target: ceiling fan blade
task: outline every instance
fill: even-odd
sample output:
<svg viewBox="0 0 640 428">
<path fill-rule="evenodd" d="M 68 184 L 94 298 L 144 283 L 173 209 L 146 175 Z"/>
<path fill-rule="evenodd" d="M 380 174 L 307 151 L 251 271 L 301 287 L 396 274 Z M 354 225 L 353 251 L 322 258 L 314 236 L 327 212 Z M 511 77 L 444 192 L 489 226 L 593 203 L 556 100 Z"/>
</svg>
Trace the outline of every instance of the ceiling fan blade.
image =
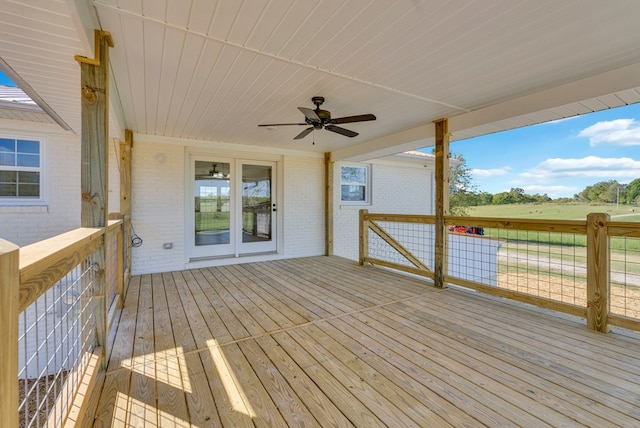
<svg viewBox="0 0 640 428">
<path fill-rule="evenodd" d="M 365 115 L 360 115 L 344 117 L 331 119 L 330 118 L 329 123 L 336 124 L 350 123 L 376 120 L 376 116 L 372 114 L 363 114 Z"/>
<path fill-rule="evenodd" d="M 279 124 L 260 124 L 256 126 L 261 127 L 276 127 L 280 126 L 299 125 L 307 125 L 307 123 L 281 123 Z"/>
<path fill-rule="evenodd" d="M 332 125 L 326 125 L 324 128 L 327 130 L 346 136 L 351 138 L 356 136 L 359 135 L 358 133 L 344 128 Z"/>
<path fill-rule="evenodd" d="M 304 130 L 295 137 L 294 136 L 294 140 L 301 139 L 305 137 L 307 135 L 312 131 L 314 130 L 314 127 L 309 127 Z"/>
<path fill-rule="evenodd" d="M 305 117 L 313 122 L 320 122 L 320 119 L 314 110 L 309 108 L 302 107 L 298 107 L 298 108 L 305 116 Z"/>
</svg>

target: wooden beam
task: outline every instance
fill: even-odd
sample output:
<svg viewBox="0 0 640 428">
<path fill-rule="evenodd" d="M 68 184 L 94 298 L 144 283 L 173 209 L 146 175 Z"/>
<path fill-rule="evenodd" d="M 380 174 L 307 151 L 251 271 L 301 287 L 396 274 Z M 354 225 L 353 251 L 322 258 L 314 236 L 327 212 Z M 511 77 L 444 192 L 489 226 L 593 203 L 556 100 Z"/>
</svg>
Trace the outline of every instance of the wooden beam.
<svg viewBox="0 0 640 428">
<path fill-rule="evenodd" d="M 449 215 L 449 160 L 450 156 L 449 145 L 449 141 L 448 120 L 446 118 L 435 121 L 436 163 L 435 177 L 436 181 L 435 216 L 435 251 L 434 278 L 435 286 L 441 288 L 447 287 L 444 278 L 446 277 L 448 264 L 447 257 L 447 244 L 448 236 L 445 223 L 445 216 Z"/>
<path fill-rule="evenodd" d="M 75 56 L 81 67 L 81 95 L 82 103 L 81 116 L 82 122 L 81 143 L 81 227 L 107 227 L 108 211 L 108 129 L 109 119 L 108 115 L 109 85 L 109 47 L 113 47 L 113 42 L 109 33 L 97 29 L 94 34 L 95 38 L 95 59 L 91 60 L 84 57 Z M 96 306 L 96 343 L 103 351 L 102 364 L 106 364 L 108 352 L 107 313 L 108 296 L 105 296 L 106 285 L 105 236 L 103 236 L 103 245 L 93 254 L 92 261 L 97 267 L 94 287 Z"/>
<path fill-rule="evenodd" d="M 587 216 L 587 328 L 606 333 L 609 329 L 608 320 L 609 313 L 610 271 L 609 263 L 610 257 L 609 237 L 607 233 L 607 225 L 610 219 L 608 214 L 598 213 L 592 213 Z"/>
<path fill-rule="evenodd" d="M 333 202 L 334 198 L 334 163 L 331 157 L 331 153 L 327 152 L 324 157 L 325 161 L 325 255 L 329 256 L 333 256 L 333 222 L 334 206 Z"/>
<path fill-rule="evenodd" d="M 131 153 L 133 146 L 133 134 L 131 130 L 127 129 L 125 131 L 125 141 L 120 143 L 120 212 L 124 215 L 131 215 Z"/>
<path fill-rule="evenodd" d="M 18 317 L 19 313 L 18 306 L 19 278 L 19 247 L 7 241 L 0 239 L 0 354 L 0 416 L 0 428 L 12 428 L 18 426 L 18 407 L 19 403 L 18 386 Z"/>
</svg>

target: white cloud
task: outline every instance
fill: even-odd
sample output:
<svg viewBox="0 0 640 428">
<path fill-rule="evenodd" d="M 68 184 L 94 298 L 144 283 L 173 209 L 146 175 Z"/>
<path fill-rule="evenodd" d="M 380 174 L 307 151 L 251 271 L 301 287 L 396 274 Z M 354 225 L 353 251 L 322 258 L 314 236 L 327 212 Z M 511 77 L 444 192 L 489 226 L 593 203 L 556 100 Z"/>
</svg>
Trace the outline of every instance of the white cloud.
<svg viewBox="0 0 640 428">
<path fill-rule="evenodd" d="M 578 193 L 584 189 L 573 186 L 551 185 L 548 186 L 539 185 L 533 185 L 529 186 L 524 186 L 523 189 L 526 194 L 538 194 L 542 195 L 546 194 L 553 199 L 567 195 L 572 195 Z"/>
<path fill-rule="evenodd" d="M 584 129 L 577 136 L 589 138 L 591 146 L 603 145 L 626 146 L 631 146 L 640 145 L 640 123 L 634 119 L 615 119 L 617 120 L 598 122 Z"/>
<path fill-rule="evenodd" d="M 498 176 L 502 176 L 507 174 L 511 171 L 511 167 L 505 165 L 505 167 L 489 169 L 471 169 L 470 172 L 474 177 L 479 178 L 489 178 Z"/>
<path fill-rule="evenodd" d="M 521 174 L 520 178 L 530 183 L 546 183 L 565 178 L 582 178 L 607 179 L 634 178 L 640 176 L 640 162 L 630 158 L 604 158 L 592 156 L 588 156 L 580 159 L 566 159 L 556 158 L 548 159 L 542 162 L 535 167 Z"/>
</svg>

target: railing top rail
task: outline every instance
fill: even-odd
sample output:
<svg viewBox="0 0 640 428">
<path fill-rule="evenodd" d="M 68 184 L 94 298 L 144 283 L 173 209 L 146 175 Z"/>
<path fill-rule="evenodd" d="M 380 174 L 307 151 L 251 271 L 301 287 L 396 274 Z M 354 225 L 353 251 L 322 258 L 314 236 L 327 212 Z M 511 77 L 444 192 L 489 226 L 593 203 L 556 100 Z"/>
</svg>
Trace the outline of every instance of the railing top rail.
<svg viewBox="0 0 640 428">
<path fill-rule="evenodd" d="M 461 225 L 471 225 L 479 227 L 537 231 L 567 233 L 586 234 L 587 228 L 587 220 L 534 219 L 510 218 L 480 217 L 454 216 L 445 216 L 444 220 L 446 226 Z M 364 220 L 375 221 L 381 221 L 435 224 L 435 216 L 431 215 L 405 214 L 371 213 L 368 212 L 364 214 Z"/>
<path fill-rule="evenodd" d="M 69 270 L 101 245 L 100 239 L 105 232 L 105 228 L 79 228 L 21 248 L 19 265 L 20 269 L 20 301 L 19 305 L 20 311 L 24 310 L 54 283 L 66 274 Z"/>
<path fill-rule="evenodd" d="M 636 222 L 623 222 L 611 221 L 607 223 L 607 234 L 610 236 L 615 236 L 632 237 L 636 238 L 640 237 L 640 223 Z"/>
<path fill-rule="evenodd" d="M 520 230 L 527 230 L 551 232 L 567 233 L 586 234 L 587 228 L 587 220 L 581 220 L 540 219 L 476 217 L 452 216 L 445 216 L 445 225 L 455 225 L 459 224 L 470 225 L 481 227 Z"/>
</svg>

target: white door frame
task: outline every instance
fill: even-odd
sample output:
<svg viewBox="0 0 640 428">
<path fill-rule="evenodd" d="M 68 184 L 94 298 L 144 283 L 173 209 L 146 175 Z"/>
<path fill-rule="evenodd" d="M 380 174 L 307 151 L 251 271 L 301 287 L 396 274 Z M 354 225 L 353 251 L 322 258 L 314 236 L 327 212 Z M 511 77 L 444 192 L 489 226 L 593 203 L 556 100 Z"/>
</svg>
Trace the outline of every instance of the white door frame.
<svg viewBox="0 0 640 428">
<path fill-rule="evenodd" d="M 187 261 L 197 261 L 197 259 L 228 258 L 264 253 L 278 253 L 282 251 L 282 196 L 281 181 L 277 179 L 283 175 L 281 156 L 255 156 L 259 159 L 250 159 L 254 156 L 234 157 L 234 153 L 226 152 L 219 153 L 202 151 L 192 152 L 188 151 L 186 158 L 185 229 L 185 247 Z M 230 245 L 218 246 L 195 246 L 195 161 L 216 162 L 225 162 L 230 164 L 230 201 L 232 208 L 230 219 Z M 272 240 L 264 243 L 242 243 L 242 218 L 242 202 L 241 198 L 242 190 L 242 164 L 259 165 L 268 165 L 272 167 L 271 197 L 277 211 L 272 213 Z"/>
</svg>

